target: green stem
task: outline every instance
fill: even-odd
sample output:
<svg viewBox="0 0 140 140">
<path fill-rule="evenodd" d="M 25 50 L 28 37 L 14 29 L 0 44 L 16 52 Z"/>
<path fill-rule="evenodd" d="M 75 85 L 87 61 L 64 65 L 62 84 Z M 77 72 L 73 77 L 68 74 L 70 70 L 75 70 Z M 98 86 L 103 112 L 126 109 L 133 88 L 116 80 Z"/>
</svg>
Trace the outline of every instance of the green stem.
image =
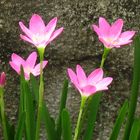
<svg viewBox="0 0 140 140">
<path fill-rule="evenodd" d="M 78 140 L 79 135 L 80 133 L 82 122 L 82 116 L 85 104 L 85 103 L 87 99 L 87 97 L 83 96 L 82 96 L 80 108 L 80 110 L 77 123 L 75 130 L 75 133 L 74 140 Z"/>
<path fill-rule="evenodd" d="M 101 65 L 100 63 L 100 68 L 103 68 L 105 60 L 106 60 L 107 56 L 110 51 L 110 49 L 105 47 L 104 48 L 104 52 L 102 56 Z"/>
<path fill-rule="evenodd" d="M 0 87 L 0 105 L 1 115 L 3 130 L 4 136 L 4 140 L 8 140 L 8 136 L 7 131 L 6 122 L 4 110 L 4 104 L 3 93 L 3 89 L 4 88 Z"/>
<path fill-rule="evenodd" d="M 36 129 L 36 133 L 35 140 L 38 140 L 39 138 L 39 133 L 41 121 L 41 116 L 43 103 L 43 99 L 44 89 L 43 74 L 43 66 L 44 52 L 44 48 L 39 48 L 38 50 L 40 58 L 40 79 L 39 94 L 39 98 L 38 109 L 37 118 Z"/>
<path fill-rule="evenodd" d="M 102 95 L 101 93 L 96 93 L 98 94 L 93 95 L 90 99 L 87 104 L 86 113 L 88 108 L 89 112 L 88 117 L 88 120 L 87 129 L 85 133 L 84 140 L 90 140 L 92 136 L 93 131 L 95 124 L 97 114 L 100 102 Z M 108 54 L 109 54 L 109 53 L 111 49 L 104 47 L 104 52 L 102 56 L 101 65 L 100 63 L 100 68 L 103 68 L 104 64 Z M 84 116 L 85 118 L 85 115 Z"/>
</svg>

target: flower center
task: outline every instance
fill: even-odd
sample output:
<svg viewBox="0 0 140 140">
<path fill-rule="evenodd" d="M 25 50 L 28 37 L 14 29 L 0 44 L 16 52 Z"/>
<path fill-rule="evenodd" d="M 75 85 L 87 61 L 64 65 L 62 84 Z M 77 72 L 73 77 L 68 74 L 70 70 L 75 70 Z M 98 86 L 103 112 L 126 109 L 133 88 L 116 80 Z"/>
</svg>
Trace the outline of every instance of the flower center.
<svg viewBox="0 0 140 140">
<path fill-rule="evenodd" d="M 24 71 L 26 74 L 30 74 L 31 72 L 31 68 L 28 66 L 24 68 Z"/>
<path fill-rule="evenodd" d="M 44 36 L 43 36 L 38 33 L 34 35 L 32 39 L 36 44 L 42 42 L 44 40 Z"/>
<path fill-rule="evenodd" d="M 107 38 L 105 39 L 107 43 L 108 41 L 110 44 L 114 44 L 114 45 L 118 43 L 118 41 L 116 40 L 111 39 L 113 38 Z"/>
</svg>

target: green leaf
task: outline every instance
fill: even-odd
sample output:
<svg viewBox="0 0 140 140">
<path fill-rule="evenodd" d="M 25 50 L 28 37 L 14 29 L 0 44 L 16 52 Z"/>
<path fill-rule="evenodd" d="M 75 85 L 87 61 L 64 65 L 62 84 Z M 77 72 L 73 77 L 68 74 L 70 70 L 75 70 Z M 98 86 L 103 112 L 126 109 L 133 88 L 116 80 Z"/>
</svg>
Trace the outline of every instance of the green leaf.
<svg viewBox="0 0 140 140">
<path fill-rule="evenodd" d="M 45 139 L 50 140 L 56 140 L 56 136 L 55 125 L 53 118 L 51 118 L 47 107 L 46 106 L 44 102 L 43 101 L 42 112 L 42 117 L 44 121 L 47 135 L 47 138 Z"/>
<path fill-rule="evenodd" d="M 20 75 L 21 83 L 20 87 L 21 89 L 20 102 L 19 117 L 24 111 L 25 113 L 25 130 L 26 134 L 25 136 L 27 140 L 34 139 L 35 129 L 35 108 L 33 104 L 33 98 L 31 93 L 30 90 L 28 83 L 29 82 L 25 80 L 24 76 L 24 72 L 22 66 L 21 69 L 21 77 Z"/>
<path fill-rule="evenodd" d="M 63 89 L 61 94 L 61 98 L 59 112 L 57 121 L 56 125 L 57 139 L 57 140 L 61 139 L 61 114 L 63 109 L 65 108 L 66 104 L 68 89 L 68 81 L 66 78 L 64 81 Z"/>
<path fill-rule="evenodd" d="M 12 126 L 8 120 L 7 116 L 5 114 L 6 124 L 8 136 L 8 139 L 10 140 L 14 140 L 15 130 L 15 128 L 13 124 Z"/>
<path fill-rule="evenodd" d="M 129 135 L 129 140 L 139 140 L 140 130 L 140 119 L 136 118 L 133 123 L 131 130 L 130 137 Z"/>
<path fill-rule="evenodd" d="M 134 119 L 135 112 L 137 103 L 138 94 L 140 79 L 140 37 L 138 36 L 137 36 L 134 41 L 134 63 L 133 78 L 131 90 L 130 95 L 129 109 L 128 114 L 128 118 L 126 124 L 124 136 L 124 138 L 122 139 L 127 140 L 129 139 L 129 137 L 131 129 Z"/>
<path fill-rule="evenodd" d="M 39 85 L 37 81 L 33 75 L 31 73 L 30 77 L 31 75 L 30 83 L 31 81 L 31 88 L 34 98 L 35 96 L 35 100 L 38 104 L 39 96 Z"/>
<path fill-rule="evenodd" d="M 119 112 L 119 114 L 116 120 L 113 130 L 111 134 L 110 140 L 117 140 L 118 136 L 119 133 L 123 122 L 124 122 L 126 115 L 126 114 L 128 111 L 128 101 L 126 100 L 121 108 Z"/>
<path fill-rule="evenodd" d="M 25 104 L 26 108 L 25 112 L 26 114 L 26 121 L 27 119 L 26 124 L 26 130 L 28 126 L 28 129 L 30 133 L 30 138 L 33 139 L 34 139 L 35 129 L 36 124 L 35 121 L 35 115 L 36 117 L 35 112 L 35 107 L 33 102 L 34 100 L 33 99 L 33 95 L 31 94 L 29 86 L 27 80 L 25 83 L 25 93 L 26 103 L 25 101 L 26 106 Z"/>
<path fill-rule="evenodd" d="M 25 80 L 24 76 L 24 72 L 22 66 L 21 68 L 20 81 L 20 97 L 19 110 L 18 116 L 20 117 L 20 114 L 22 114 L 24 110 L 24 89 L 23 85 Z"/>
<path fill-rule="evenodd" d="M 72 133 L 71 126 L 71 122 L 68 110 L 67 109 L 63 109 L 61 116 L 62 114 L 61 118 L 62 116 L 61 120 L 62 118 L 62 128 L 63 140 L 72 140 Z"/>
<path fill-rule="evenodd" d="M 84 138 L 83 140 L 91 140 L 93 135 L 93 131 L 95 126 L 95 123 L 96 119 L 99 106 L 100 101 L 102 94 L 100 93 L 98 93 L 96 94 L 91 97 L 89 98 L 91 98 L 88 103 L 88 111 L 89 109 L 88 120 L 87 125 L 85 133 Z"/>
<path fill-rule="evenodd" d="M 22 112 L 20 115 L 18 122 L 17 129 L 16 130 L 15 139 L 13 140 L 22 140 L 24 127 L 25 119 L 25 112 Z"/>
<path fill-rule="evenodd" d="M 10 124 L 10 122 L 8 120 L 7 116 L 5 114 L 6 126 L 8 135 L 8 139 L 10 140 L 14 140 L 15 130 L 15 129 L 14 125 Z M 2 123 L 2 119 L 0 114 L 0 123 Z"/>
</svg>

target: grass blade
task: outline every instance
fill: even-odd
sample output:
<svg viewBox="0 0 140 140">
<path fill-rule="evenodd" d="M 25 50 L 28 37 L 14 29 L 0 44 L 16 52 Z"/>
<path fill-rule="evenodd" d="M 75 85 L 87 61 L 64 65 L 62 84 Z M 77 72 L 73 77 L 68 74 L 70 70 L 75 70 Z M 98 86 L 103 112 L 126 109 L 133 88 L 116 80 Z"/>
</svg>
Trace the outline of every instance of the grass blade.
<svg viewBox="0 0 140 140">
<path fill-rule="evenodd" d="M 42 113 L 42 117 L 44 121 L 46 129 L 47 137 L 46 139 L 49 140 L 56 140 L 56 136 L 55 125 L 54 121 L 50 116 L 49 112 L 44 102 L 43 101 Z"/>
<path fill-rule="evenodd" d="M 31 75 L 30 83 L 31 81 L 31 87 L 32 93 L 35 99 L 36 103 L 38 103 L 39 95 L 39 85 L 37 81 L 33 75 L 31 73 L 30 77 Z"/>
<path fill-rule="evenodd" d="M 25 90 L 26 98 L 25 96 L 26 100 L 25 98 L 26 102 L 26 106 L 25 104 L 26 108 L 25 112 L 26 114 L 26 122 L 27 120 L 26 125 L 27 125 L 26 130 L 27 128 L 27 126 L 30 133 L 30 138 L 33 140 L 34 140 L 35 128 L 36 125 L 35 120 L 35 107 L 33 102 L 34 100 L 33 99 L 33 95 L 31 94 L 29 86 L 27 80 L 25 83 Z"/>
<path fill-rule="evenodd" d="M 72 140 L 72 133 L 71 126 L 71 122 L 69 114 L 70 113 L 66 110 L 68 109 L 63 109 L 61 116 L 62 114 L 61 118 L 62 116 L 61 120 L 62 118 L 62 128 L 63 140 Z"/>
<path fill-rule="evenodd" d="M 119 112 L 119 114 L 115 123 L 113 130 L 111 134 L 110 140 L 117 140 L 118 136 L 119 133 L 123 122 L 124 122 L 126 115 L 126 114 L 128 110 L 128 101 L 126 100 L 121 108 Z"/>
<path fill-rule="evenodd" d="M 134 41 L 134 63 L 133 78 L 131 90 L 130 96 L 129 109 L 128 113 L 128 117 L 125 130 L 124 136 L 123 140 L 128 140 L 129 138 L 130 133 L 132 125 L 134 120 L 134 116 L 136 108 L 137 102 L 138 94 L 140 79 L 140 40 L 139 36 L 137 36 Z"/>
<path fill-rule="evenodd" d="M 133 123 L 130 135 L 129 140 L 139 140 L 140 128 L 140 119 L 136 118 Z"/>
<path fill-rule="evenodd" d="M 56 126 L 57 140 L 61 139 L 61 128 L 62 130 L 61 125 L 61 118 L 62 110 L 65 108 L 66 104 L 68 89 L 68 80 L 65 79 L 62 92 L 61 97 L 60 105 L 58 117 L 57 121 Z"/>
<path fill-rule="evenodd" d="M 25 119 L 25 112 L 24 112 L 22 113 L 21 113 L 18 121 L 17 130 L 15 134 L 15 139 L 13 140 L 22 140 L 24 127 Z"/>
<path fill-rule="evenodd" d="M 89 100 L 90 102 L 88 106 L 89 113 L 88 116 L 88 120 L 86 129 L 85 133 L 84 138 L 83 140 L 91 140 L 93 135 L 93 132 L 95 125 L 96 118 L 99 106 L 100 100 L 100 99 L 102 95 L 101 93 L 98 93 L 94 95 L 91 97 L 91 100 Z"/>
</svg>

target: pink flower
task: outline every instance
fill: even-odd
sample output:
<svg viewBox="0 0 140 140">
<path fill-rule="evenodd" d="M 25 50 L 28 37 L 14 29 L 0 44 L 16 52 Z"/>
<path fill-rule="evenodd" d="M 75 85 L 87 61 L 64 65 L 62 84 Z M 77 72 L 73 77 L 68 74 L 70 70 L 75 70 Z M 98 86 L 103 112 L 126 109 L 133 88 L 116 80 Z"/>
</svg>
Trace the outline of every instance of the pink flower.
<svg viewBox="0 0 140 140">
<path fill-rule="evenodd" d="M 0 76 L 0 87 L 3 87 L 5 85 L 6 81 L 6 76 L 4 72 L 2 72 Z"/>
<path fill-rule="evenodd" d="M 119 19 L 116 21 L 111 26 L 104 18 L 100 17 L 99 20 L 99 27 L 95 25 L 92 25 L 94 31 L 97 33 L 99 40 L 103 43 L 105 47 L 110 48 L 114 48 L 114 47 L 118 48 L 122 46 L 123 45 L 124 45 L 128 44 L 132 42 L 132 37 L 134 36 L 135 32 L 136 31 L 128 31 L 122 32 L 123 22 L 123 20 L 121 19 Z"/>
<path fill-rule="evenodd" d="M 35 66 L 35 65 L 37 58 L 37 54 L 36 52 L 32 52 L 25 61 L 24 59 L 23 59 L 18 55 L 14 53 L 13 53 L 11 57 L 12 61 L 9 62 L 12 68 L 19 74 L 20 74 L 20 70 L 21 66 L 23 67 L 25 79 L 28 80 L 30 79 L 30 76 L 31 72 L 34 76 L 38 76 L 40 73 L 40 63 Z M 43 68 L 47 65 L 48 61 L 43 61 Z"/>
<path fill-rule="evenodd" d="M 99 91 L 106 90 L 108 90 L 108 87 L 107 86 L 112 82 L 113 78 L 109 77 L 103 78 L 103 70 L 100 68 L 99 68 L 95 70 L 87 77 L 84 71 L 80 65 L 77 65 L 76 70 L 76 74 L 75 71 L 74 73 L 72 69 L 68 68 L 68 74 L 72 83 L 73 83 L 78 90 L 82 96 L 87 96 L 87 97 Z"/>
<path fill-rule="evenodd" d="M 47 25 L 46 27 L 45 24 L 43 20 L 39 15 L 35 14 L 31 17 L 29 24 L 29 29 L 21 22 L 19 22 L 19 25 L 22 30 L 25 34 L 25 35 L 20 34 L 20 37 L 24 40 L 31 43 L 32 44 L 34 44 L 37 48 L 42 47 L 40 48 L 44 48 L 53 40 L 63 31 L 63 27 L 60 28 L 56 30 L 55 29 L 57 22 L 57 17 L 53 18 Z"/>
</svg>

